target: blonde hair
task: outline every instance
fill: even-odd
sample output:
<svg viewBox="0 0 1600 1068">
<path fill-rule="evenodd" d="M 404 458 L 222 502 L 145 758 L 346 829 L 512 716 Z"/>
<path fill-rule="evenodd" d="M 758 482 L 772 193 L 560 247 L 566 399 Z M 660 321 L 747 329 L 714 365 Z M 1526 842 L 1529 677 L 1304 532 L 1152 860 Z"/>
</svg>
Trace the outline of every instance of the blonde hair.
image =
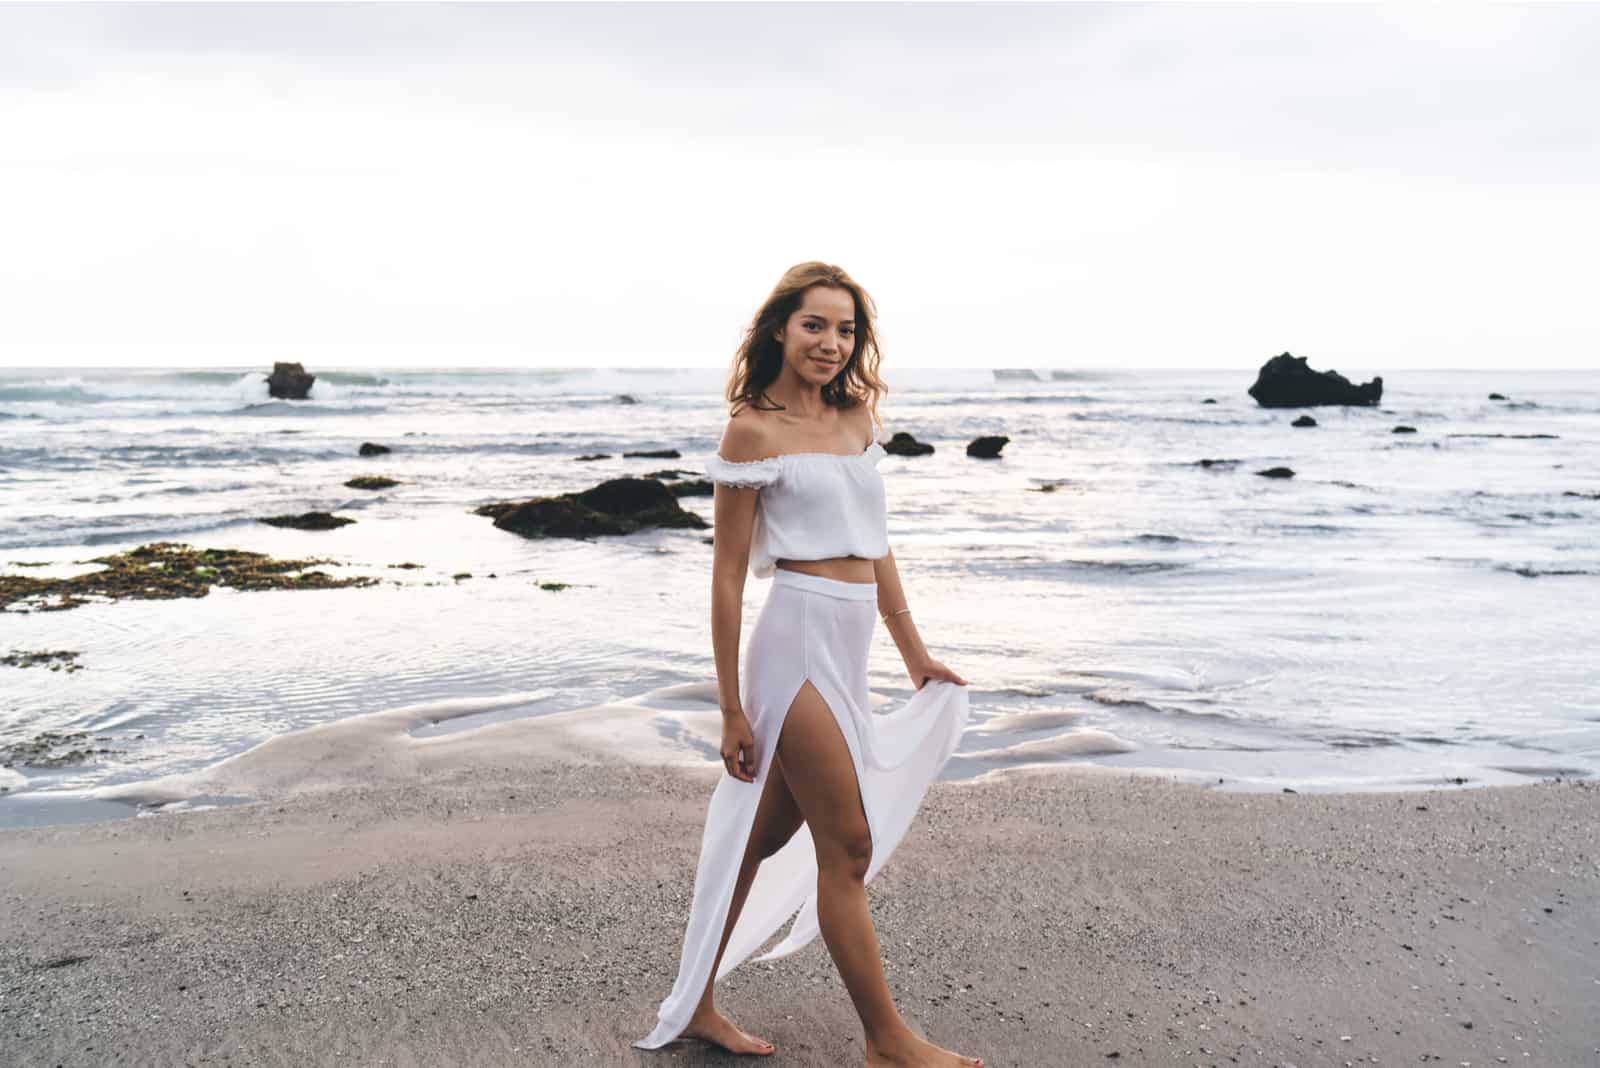
<svg viewBox="0 0 1600 1068">
<path fill-rule="evenodd" d="M 726 393 L 733 415 L 746 406 L 760 408 L 765 389 L 777 379 L 782 366 L 783 346 L 775 335 L 801 305 L 808 290 L 820 286 L 843 290 L 851 294 L 855 309 L 854 348 L 839 373 L 821 389 L 822 399 L 829 405 L 849 408 L 860 402 L 867 405 L 875 426 L 878 422 L 877 402 L 889 390 L 877 373 L 881 358 L 875 326 L 876 308 L 868 293 L 839 266 L 809 260 L 788 269 L 754 316 L 735 354 Z"/>
</svg>

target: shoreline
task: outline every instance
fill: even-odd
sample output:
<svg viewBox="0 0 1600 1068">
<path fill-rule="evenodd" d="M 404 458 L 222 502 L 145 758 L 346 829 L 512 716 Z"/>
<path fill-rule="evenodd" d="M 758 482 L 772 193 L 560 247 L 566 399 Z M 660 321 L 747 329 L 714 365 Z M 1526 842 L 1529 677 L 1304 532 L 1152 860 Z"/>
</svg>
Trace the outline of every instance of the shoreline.
<svg viewBox="0 0 1600 1068">
<path fill-rule="evenodd" d="M 552 712 L 538 710 L 555 695 L 545 690 L 445 699 L 360 713 L 282 732 L 239 752 L 194 769 L 106 785 L 0 793 L 0 830 L 79 825 L 275 803 L 356 785 L 403 784 L 423 778 L 443 763 L 467 767 L 513 756 L 533 762 L 560 761 L 645 768 L 714 769 L 720 727 L 714 680 L 674 684 L 604 704 Z M 1394 794 L 1478 788 L 1514 788 L 1541 783 L 1598 782 L 1588 776 L 1552 774 L 1518 782 L 1439 775 L 1437 780 L 1372 778 L 1319 783 L 1315 778 L 1262 780 L 1201 768 L 1134 762 L 1180 754 L 1127 747 L 1112 734 L 1081 728 L 1037 742 L 1007 742 L 1006 727 L 1027 726 L 1033 716 L 1054 727 L 1050 712 L 1010 717 L 1018 723 L 976 728 L 977 737 L 995 740 L 1000 749 L 956 754 L 938 781 L 976 784 L 1017 778 L 1084 775 L 1133 776 L 1233 794 Z M 1088 760 L 1048 760 L 1065 744 L 1077 747 Z M 0 769 L 13 777 L 6 789 L 28 782 L 18 772 Z M 874 705 L 891 704 L 895 698 L 874 692 Z M 1109 763 L 1106 755 L 1129 753 L 1128 761 Z"/>
<path fill-rule="evenodd" d="M 1003 1065 L 1198 1063 L 1586 1063 L 1600 1046 L 1589 1025 L 1600 997 L 1600 786 L 1583 781 L 1457 792 L 1303 795 L 1226 793 L 1113 772 L 1050 772 L 934 785 L 908 838 L 869 891 L 892 987 L 904 1012 L 928 1037 Z M 441 759 L 412 781 L 346 785 L 261 805 L 170 813 L 147 819 L 0 831 L 0 885 L 10 920 L 0 953 L 7 991 L 0 1057 L 9 1063 L 100 1064 L 111 1053 L 154 1062 L 472 1064 L 742 1064 L 684 1044 L 651 1054 L 633 1050 L 673 976 L 712 771 L 533 760 L 511 753 L 489 765 Z M 718 990 L 731 1016 L 780 1045 L 776 1065 L 860 1064 L 859 1028 L 820 941 L 790 959 L 740 967 Z"/>
</svg>

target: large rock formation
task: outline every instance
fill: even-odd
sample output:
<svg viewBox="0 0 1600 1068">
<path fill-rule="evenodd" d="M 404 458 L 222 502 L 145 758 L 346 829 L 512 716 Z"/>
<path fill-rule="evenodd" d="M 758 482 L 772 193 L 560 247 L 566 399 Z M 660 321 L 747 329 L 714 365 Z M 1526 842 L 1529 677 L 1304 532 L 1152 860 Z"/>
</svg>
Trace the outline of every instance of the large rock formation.
<svg viewBox="0 0 1600 1068">
<path fill-rule="evenodd" d="M 653 479 L 617 478 L 578 493 L 535 498 L 522 502 L 503 502 L 484 505 L 474 510 L 475 514 L 492 516 L 496 527 L 530 538 L 555 537 L 580 538 L 629 534 L 650 527 L 705 529 L 710 525 L 698 515 L 680 507 L 676 498 L 662 482 Z"/>
<path fill-rule="evenodd" d="M 1326 405 L 1377 405 L 1382 394 L 1382 377 L 1375 376 L 1370 382 L 1357 386 L 1333 370 L 1317 372 L 1307 367 L 1306 357 L 1295 357 L 1286 352 L 1268 360 L 1259 370 L 1256 382 L 1247 391 L 1262 407 L 1278 408 Z"/>
<path fill-rule="evenodd" d="M 888 454 L 903 456 L 916 456 L 934 453 L 934 445 L 918 441 L 909 432 L 896 432 L 883 447 Z"/>
<path fill-rule="evenodd" d="M 315 380 L 316 376 L 305 371 L 300 362 L 275 362 L 273 370 L 266 380 L 271 398 L 282 399 L 306 399 Z"/>
<path fill-rule="evenodd" d="M 1009 441 L 1009 437 L 1004 435 L 988 435 L 978 437 L 968 444 L 966 448 L 966 453 L 969 457 L 987 459 L 999 458 L 1002 449 Z"/>
</svg>

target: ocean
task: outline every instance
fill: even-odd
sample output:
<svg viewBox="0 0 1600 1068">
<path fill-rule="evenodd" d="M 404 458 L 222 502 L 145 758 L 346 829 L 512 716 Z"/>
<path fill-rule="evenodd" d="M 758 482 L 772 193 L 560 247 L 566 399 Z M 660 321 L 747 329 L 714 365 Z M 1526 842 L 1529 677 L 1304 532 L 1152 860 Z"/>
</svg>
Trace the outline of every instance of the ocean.
<svg viewBox="0 0 1600 1068">
<path fill-rule="evenodd" d="M 884 458 L 891 543 L 926 645 L 969 680 L 974 722 L 945 776 L 960 779 L 1033 763 L 1085 765 L 1179 776 L 1225 789 L 1314 791 L 1514 783 L 1600 771 L 1600 695 L 1593 654 L 1600 614 L 1600 372 L 1387 370 L 1381 408 L 1310 408 L 1318 427 L 1290 427 L 1299 410 L 1263 410 L 1246 393 L 1254 371 L 889 370 L 884 435 L 903 430 L 937 446 L 932 456 Z M 0 746 L 80 731 L 91 758 L 61 766 L 0 768 L 0 825 L 105 816 L 95 790 L 208 766 L 288 731 L 399 706 L 483 699 L 484 712 L 441 717 L 428 731 L 470 730 L 497 719 L 624 704 L 638 709 L 649 746 L 619 739 L 619 757 L 710 764 L 715 746 L 684 711 L 713 707 L 707 530 L 661 530 L 593 541 L 525 540 L 470 512 L 478 504 L 583 489 L 609 477 L 674 469 L 697 478 L 725 423 L 722 370 L 323 370 L 308 401 L 269 400 L 261 370 L 0 370 L 0 575 L 54 576 L 84 570 L 83 561 L 159 540 L 334 560 L 331 572 L 379 579 L 367 588 L 239 592 L 217 589 L 200 599 L 100 602 L 65 611 L 0 611 L 0 652 L 70 650 L 80 671 L 0 665 Z M 891 640 L 879 627 L 872 656 L 872 690 L 890 704 L 911 692 Z M 356 522 L 322 533 L 268 527 L 260 516 L 329 510 Z M 1010 436 L 1000 460 L 967 458 L 965 443 L 985 433 Z M 363 473 L 400 480 L 377 493 L 343 487 Z M 766 583 L 749 580 L 744 620 L 752 626 Z M 623 451 L 679 449 L 682 459 L 622 459 Z M 684 497 L 682 505 L 711 519 L 710 497 Z M 388 455 L 359 457 L 366 441 L 390 446 Z M 1294 469 L 1289 480 L 1256 475 L 1274 465 Z"/>
</svg>

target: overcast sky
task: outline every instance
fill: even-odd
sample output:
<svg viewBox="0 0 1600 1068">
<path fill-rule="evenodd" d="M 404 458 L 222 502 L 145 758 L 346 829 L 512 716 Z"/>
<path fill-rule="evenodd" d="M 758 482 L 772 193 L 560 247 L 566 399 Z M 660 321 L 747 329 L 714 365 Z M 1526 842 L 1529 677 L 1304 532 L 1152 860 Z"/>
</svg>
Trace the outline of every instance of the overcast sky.
<svg viewBox="0 0 1600 1068">
<path fill-rule="evenodd" d="M 1600 367 L 1596 250 L 1600 245 L 1600 7 L 1589 5 L 900 4 L 178 5 L 0 5 L 0 365 L 236 365 L 291 358 L 316 366 L 725 365 L 751 313 L 790 263 L 818 258 L 844 265 L 878 300 L 886 359 L 912 366 L 1253 367 L 1285 348 L 1336 368 Z"/>
</svg>

